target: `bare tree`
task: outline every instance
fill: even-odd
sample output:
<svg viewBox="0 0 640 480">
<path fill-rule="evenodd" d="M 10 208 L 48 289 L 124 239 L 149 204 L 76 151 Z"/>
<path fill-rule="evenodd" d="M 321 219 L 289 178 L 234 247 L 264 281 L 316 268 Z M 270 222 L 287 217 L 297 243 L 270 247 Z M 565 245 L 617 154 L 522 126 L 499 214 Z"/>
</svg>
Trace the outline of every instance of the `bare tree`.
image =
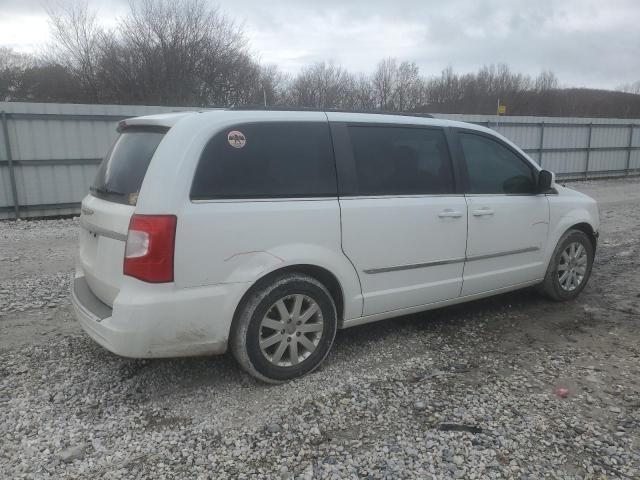
<svg viewBox="0 0 640 480">
<path fill-rule="evenodd" d="M 203 105 L 237 103 L 237 92 L 247 88 L 237 84 L 244 79 L 248 81 L 257 78 L 256 66 L 252 64 L 242 32 L 235 24 L 204 0 L 141 0 L 131 4 L 131 13 L 120 24 L 120 47 L 126 50 L 137 66 L 136 71 L 138 83 L 156 102 L 172 105 L 185 101 Z"/>
<path fill-rule="evenodd" d="M 398 72 L 397 61 L 393 58 L 390 57 L 379 62 L 372 78 L 372 82 L 378 107 L 382 110 L 393 110 L 393 97 L 396 87 Z"/>
<path fill-rule="evenodd" d="M 259 89 L 254 93 L 254 97 L 258 97 L 251 103 L 267 106 L 274 106 L 282 104 L 284 100 L 288 77 L 278 70 L 276 65 L 260 66 L 259 85 L 255 86 Z"/>
<path fill-rule="evenodd" d="M 622 85 L 617 88 L 617 90 L 622 92 L 636 94 L 640 94 L 640 80 L 637 81 L 625 84 Z"/>
<path fill-rule="evenodd" d="M 13 100 L 18 101 L 59 102 L 67 102 L 82 103 L 90 101 L 82 94 L 83 89 L 77 78 L 73 76 L 70 71 L 58 64 L 46 64 L 42 65 L 35 65 L 25 69 L 22 74 L 19 88 L 14 92 Z"/>
<path fill-rule="evenodd" d="M 341 108 L 347 103 L 349 96 L 349 87 L 354 83 L 351 75 L 340 67 L 330 63 L 320 62 L 304 68 L 300 72 L 292 81 L 289 86 L 289 99 L 293 104 L 306 107 L 333 109 Z"/>
<path fill-rule="evenodd" d="M 31 101 L 69 101 L 202 106 L 259 105 L 303 106 L 327 109 L 338 108 L 374 111 L 379 110 L 495 114 L 497 99 L 507 106 L 509 114 L 577 115 L 638 117 L 640 111 L 640 85 L 640 81 L 622 86 L 618 92 L 560 88 L 558 78 L 550 71 L 542 71 L 536 78 L 513 71 L 506 65 L 486 65 L 474 72 L 461 74 L 448 67 L 436 76 L 422 76 L 415 62 L 385 58 L 378 63 L 372 74 L 354 74 L 332 63 L 320 62 L 302 68 L 297 75 L 285 76 L 273 65 L 263 66 L 253 57 L 240 27 L 205 0 L 131 0 L 130 11 L 112 31 L 102 29 L 86 0 L 56 0 L 67 2 L 50 7 L 49 12 L 54 38 L 50 53 L 42 60 L 21 56 L 7 49 L 0 49 L 0 98 Z"/>
<path fill-rule="evenodd" d="M 23 78 L 24 72 L 34 64 L 34 60 L 30 56 L 16 52 L 12 49 L 7 47 L 0 47 L 0 101 L 6 101 L 14 99 L 16 93 L 20 88 Z"/>
<path fill-rule="evenodd" d="M 399 66 L 397 70 L 395 87 L 393 91 L 393 109 L 400 111 L 404 111 L 412 109 L 419 106 L 421 98 L 421 89 L 422 85 L 420 81 L 419 73 L 419 69 L 415 63 L 404 61 Z"/>
<path fill-rule="evenodd" d="M 362 110 L 374 110 L 376 107 L 376 98 L 374 88 L 370 78 L 362 74 L 360 74 L 356 80 L 355 85 L 355 89 L 356 99 L 355 108 Z"/>
<path fill-rule="evenodd" d="M 462 83 L 459 77 L 453 70 L 451 65 L 442 71 L 440 76 L 428 80 L 426 87 L 429 104 L 436 107 L 448 103 L 454 103 L 460 101 L 463 95 L 461 87 Z"/>
<path fill-rule="evenodd" d="M 370 77 L 361 73 L 358 75 L 346 75 L 344 79 L 344 90 L 341 108 L 362 111 L 372 111 L 376 109 L 375 97 Z"/>
<path fill-rule="evenodd" d="M 54 40 L 51 51 L 53 62 L 65 66 L 77 76 L 91 101 L 98 103 L 100 99 L 97 74 L 100 51 L 100 40 L 102 33 L 102 29 L 98 23 L 95 11 L 90 10 L 87 0 L 69 0 L 48 5 L 47 10 Z"/>
<path fill-rule="evenodd" d="M 559 88 L 559 80 L 553 72 L 549 70 L 543 70 L 536 78 L 534 82 L 535 86 L 534 87 L 535 91 L 539 92 L 543 92 Z"/>
<path fill-rule="evenodd" d="M 34 59 L 26 54 L 17 52 L 13 49 L 9 47 L 0 47 L 0 70 L 17 70 L 26 68 L 30 66 L 34 63 Z"/>
</svg>

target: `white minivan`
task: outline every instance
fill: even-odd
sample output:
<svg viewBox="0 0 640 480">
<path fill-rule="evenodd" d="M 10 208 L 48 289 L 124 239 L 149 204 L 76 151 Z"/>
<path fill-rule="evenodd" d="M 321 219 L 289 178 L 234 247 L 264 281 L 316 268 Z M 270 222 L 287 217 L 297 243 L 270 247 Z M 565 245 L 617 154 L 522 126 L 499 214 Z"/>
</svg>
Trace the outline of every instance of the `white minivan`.
<svg viewBox="0 0 640 480">
<path fill-rule="evenodd" d="M 128 119 L 119 124 L 119 137 L 100 166 L 89 195 L 82 200 L 79 261 L 72 289 L 72 301 L 79 321 L 90 336 L 107 349 L 122 356 L 141 358 L 220 354 L 230 348 L 242 368 L 265 382 L 281 382 L 312 372 L 328 354 L 338 329 L 481 298 L 533 285 L 554 300 L 574 299 L 585 286 L 591 271 L 598 234 L 598 212 L 595 200 L 555 183 L 551 173 L 542 169 L 514 144 L 489 129 L 471 124 L 416 116 L 309 111 L 216 110 L 157 115 Z"/>
</svg>

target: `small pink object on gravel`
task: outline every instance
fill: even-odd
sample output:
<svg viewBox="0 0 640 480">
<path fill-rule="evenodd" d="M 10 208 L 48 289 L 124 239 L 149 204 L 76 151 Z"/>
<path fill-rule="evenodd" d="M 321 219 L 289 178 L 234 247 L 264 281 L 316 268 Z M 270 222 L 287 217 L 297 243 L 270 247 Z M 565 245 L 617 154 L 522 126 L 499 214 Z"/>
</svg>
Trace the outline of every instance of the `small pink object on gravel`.
<svg viewBox="0 0 640 480">
<path fill-rule="evenodd" d="M 558 387 L 555 391 L 556 395 L 561 398 L 565 398 L 568 396 L 569 392 L 570 391 L 566 388 L 562 387 Z"/>
</svg>

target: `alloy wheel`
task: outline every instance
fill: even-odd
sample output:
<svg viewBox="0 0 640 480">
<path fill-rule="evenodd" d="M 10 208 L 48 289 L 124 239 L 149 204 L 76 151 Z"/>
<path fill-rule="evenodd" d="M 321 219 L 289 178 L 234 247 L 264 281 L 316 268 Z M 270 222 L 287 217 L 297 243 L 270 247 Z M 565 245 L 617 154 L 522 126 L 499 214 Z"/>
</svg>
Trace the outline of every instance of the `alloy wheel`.
<svg viewBox="0 0 640 480">
<path fill-rule="evenodd" d="M 267 311 L 260 324 L 259 344 L 261 352 L 271 364 L 282 367 L 295 366 L 310 356 L 316 349 L 321 339 L 324 327 L 322 313 L 318 304 L 310 296 L 299 294 L 293 294 L 282 298 L 275 302 Z"/>
<path fill-rule="evenodd" d="M 557 270 L 558 280 L 561 288 L 568 292 L 573 291 L 580 286 L 584 279 L 587 270 L 588 258 L 587 251 L 581 243 L 577 242 L 571 242 L 564 250 L 561 255 Z"/>
</svg>

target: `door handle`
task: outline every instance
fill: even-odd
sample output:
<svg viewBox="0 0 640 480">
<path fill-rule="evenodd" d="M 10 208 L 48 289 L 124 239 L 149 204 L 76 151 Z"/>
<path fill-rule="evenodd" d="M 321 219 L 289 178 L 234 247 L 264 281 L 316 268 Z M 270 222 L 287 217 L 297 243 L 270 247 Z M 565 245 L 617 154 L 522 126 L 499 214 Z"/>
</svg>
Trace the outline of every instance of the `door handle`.
<svg viewBox="0 0 640 480">
<path fill-rule="evenodd" d="M 462 212 L 453 210 L 451 209 L 446 209 L 444 210 L 439 212 L 438 215 L 441 218 L 458 218 L 462 217 Z"/>
<path fill-rule="evenodd" d="M 473 216 L 479 217 L 480 216 L 489 216 L 494 214 L 493 210 L 489 208 L 480 208 L 482 209 L 477 209 L 472 212 Z"/>
</svg>

